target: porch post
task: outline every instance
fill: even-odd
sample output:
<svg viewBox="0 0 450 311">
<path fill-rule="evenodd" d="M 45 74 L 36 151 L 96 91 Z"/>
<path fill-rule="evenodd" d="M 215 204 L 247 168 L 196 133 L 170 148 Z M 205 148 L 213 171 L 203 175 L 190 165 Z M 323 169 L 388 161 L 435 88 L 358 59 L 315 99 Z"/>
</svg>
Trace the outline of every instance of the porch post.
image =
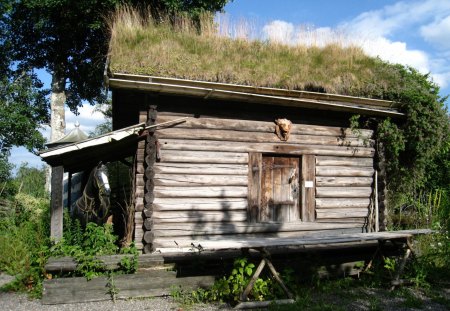
<svg viewBox="0 0 450 311">
<path fill-rule="evenodd" d="M 52 167 L 51 184 L 51 217 L 50 238 L 56 242 L 60 241 L 62 237 L 63 233 L 63 176 L 64 170 L 63 166 Z"/>
</svg>

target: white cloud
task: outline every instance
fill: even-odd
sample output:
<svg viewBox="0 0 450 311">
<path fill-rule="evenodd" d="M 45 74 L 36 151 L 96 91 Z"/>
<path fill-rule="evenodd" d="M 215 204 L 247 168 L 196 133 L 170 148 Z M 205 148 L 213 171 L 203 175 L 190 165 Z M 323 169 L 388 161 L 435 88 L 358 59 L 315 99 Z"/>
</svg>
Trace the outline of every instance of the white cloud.
<svg viewBox="0 0 450 311">
<path fill-rule="evenodd" d="M 344 27 L 348 26 L 368 35 L 376 37 L 383 36 L 381 37 L 389 36 L 401 29 L 405 29 L 417 24 L 423 24 L 424 21 L 427 21 L 444 16 L 450 12 L 450 1 L 434 0 L 428 0 L 424 1 L 401 1 L 392 5 L 386 6 L 379 10 L 374 10 L 362 13 L 350 22 L 342 23 Z"/>
<path fill-rule="evenodd" d="M 429 24 L 425 25 L 420 28 L 420 33 L 424 39 L 440 49 L 446 50 L 450 49 L 450 14 L 444 18 L 439 20 L 436 20 Z"/>
<path fill-rule="evenodd" d="M 338 43 L 343 46 L 354 45 L 361 46 L 368 55 L 380 58 L 389 62 L 412 66 L 422 73 L 431 73 L 435 82 L 444 88 L 450 84 L 450 63 L 449 59 L 450 49 L 450 1 L 432 0 L 425 1 L 403 1 L 375 10 L 362 13 L 352 20 L 341 23 L 335 30 L 328 27 L 317 28 L 297 25 L 283 21 L 277 20 L 265 25 L 263 29 L 263 36 L 269 40 L 287 44 L 302 44 L 308 46 L 323 46 L 330 43 Z M 441 49 L 439 53 L 431 47 L 424 47 L 420 49 L 409 47 L 406 41 L 414 37 L 419 33 L 428 42 Z"/>
<path fill-rule="evenodd" d="M 414 67 L 422 73 L 428 73 L 430 69 L 429 55 L 423 51 L 408 49 L 406 42 L 396 41 L 391 41 L 382 37 L 377 37 L 363 42 L 359 44 L 368 55 L 381 58 L 392 63 L 397 63 Z"/>
<path fill-rule="evenodd" d="M 286 44 L 290 44 L 295 43 L 294 34 L 294 24 L 283 21 L 276 20 L 271 22 L 263 27 L 263 32 L 266 38 L 271 41 Z"/>
<path fill-rule="evenodd" d="M 75 122 L 79 121 L 80 125 L 80 129 L 87 133 L 88 133 L 94 130 L 96 126 L 106 121 L 105 120 L 103 114 L 97 111 L 95 111 L 95 107 L 87 104 L 78 109 L 78 115 L 73 114 L 70 110 L 66 108 L 66 134 L 75 127 Z"/>
</svg>

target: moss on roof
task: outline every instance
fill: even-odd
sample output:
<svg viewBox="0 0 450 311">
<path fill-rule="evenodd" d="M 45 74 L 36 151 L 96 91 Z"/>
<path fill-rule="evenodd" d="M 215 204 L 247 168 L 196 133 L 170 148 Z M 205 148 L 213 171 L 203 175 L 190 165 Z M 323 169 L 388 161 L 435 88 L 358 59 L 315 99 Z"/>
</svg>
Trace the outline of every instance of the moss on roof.
<svg viewBox="0 0 450 311">
<path fill-rule="evenodd" d="M 398 67 L 368 56 L 359 47 L 344 47 L 339 44 L 333 44 L 323 47 L 290 46 L 264 41 L 254 41 L 243 39 L 232 39 L 217 35 L 213 25 L 203 25 L 202 35 L 185 21 L 179 22 L 176 27 L 169 23 L 164 22 L 157 24 L 148 21 L 144 22 L 137 13 L 127 10 L 120 11 L 111 23 L 110 62 L 110 72 L 138 74 L 216 82 L 323 92 L 384 99 L 384 92 L 403 87 Z"/>
</svg>

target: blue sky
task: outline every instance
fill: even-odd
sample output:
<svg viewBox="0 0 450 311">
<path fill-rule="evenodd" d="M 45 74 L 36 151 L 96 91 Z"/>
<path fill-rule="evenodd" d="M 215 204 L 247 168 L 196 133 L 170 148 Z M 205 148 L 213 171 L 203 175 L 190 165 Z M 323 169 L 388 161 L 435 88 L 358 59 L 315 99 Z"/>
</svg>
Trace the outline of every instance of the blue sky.
<svg viewBox="0 0 450 311">
<path fill-rule="evenodd" d="M 232 21 L 246 20 L 254 29 L 255 35 L 264 39 L 280 41 L 289 44 L 310 44 L 321 45 L 337 39 L 342 45 L 351 44 L 360 45 L 369 55 L 376 56 L 388 61 L 413 66 L 423 73 L 430 73 L 434 81 L 440 85 L 442 95 L 450 95 L 450 0 L 395 1 L 390 0 L 260 0 L 234 0 L 225 7 L 225 16 L 220 17 Z M 67 111 L 66 118 L 67 131 L 71 130 L 75 121 L 79 121 L 83 130 L 88 132 L 94 129 L 96 124 L 103 122 L 102 114 L 92 112 L 92 107 L 86 104 L 77 117 Z M 22 148 L 14 148 L 10 161 L 17 165 L 25 161 L 34 166 L 42 165 L 40 158 L 32 155 Z M 313 41 L 303 42 L 305 30 Z M 43 75 L 46 81 L 50 81 L 48 75 Z M 43 129 L 47 136 L 48 129 Z"/>
</svg>

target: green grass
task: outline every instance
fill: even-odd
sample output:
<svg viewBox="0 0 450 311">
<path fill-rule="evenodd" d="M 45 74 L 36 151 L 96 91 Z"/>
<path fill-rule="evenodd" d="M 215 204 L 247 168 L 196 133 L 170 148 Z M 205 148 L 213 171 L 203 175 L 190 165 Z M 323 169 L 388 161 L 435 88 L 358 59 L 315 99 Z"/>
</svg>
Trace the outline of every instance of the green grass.
<svg viewBox="0 0 450 311">
<path fill-rule="evenodd" d="M 237 84 L 305 90 L 320 90 L 338 94 L 382 97 L 385 90 L 389 88 L 402 88 L 402 81 L 398 79 L 399 75 L 395 67 L 379 60 L 365 55 L 358 46 L 344 46 L 337 35 L 336 41 L 324 47 L 299 45 L 289 46 L 274 42 L 252 40 L 244 38 L 234 39 L 219 34 L 218 27 L 211 23 L 211 18 L 207 16 L 202 21 L 202 34 L 188 21 L 181 18 L 175 26 L 168 22 L 156 24 L 149 19 L 145 21 L 132 8 L 121 8 L 110 21 L 111 34 L 110 49 L 110 71 L 115 72 L 150 75 Z"/>
</svg>

